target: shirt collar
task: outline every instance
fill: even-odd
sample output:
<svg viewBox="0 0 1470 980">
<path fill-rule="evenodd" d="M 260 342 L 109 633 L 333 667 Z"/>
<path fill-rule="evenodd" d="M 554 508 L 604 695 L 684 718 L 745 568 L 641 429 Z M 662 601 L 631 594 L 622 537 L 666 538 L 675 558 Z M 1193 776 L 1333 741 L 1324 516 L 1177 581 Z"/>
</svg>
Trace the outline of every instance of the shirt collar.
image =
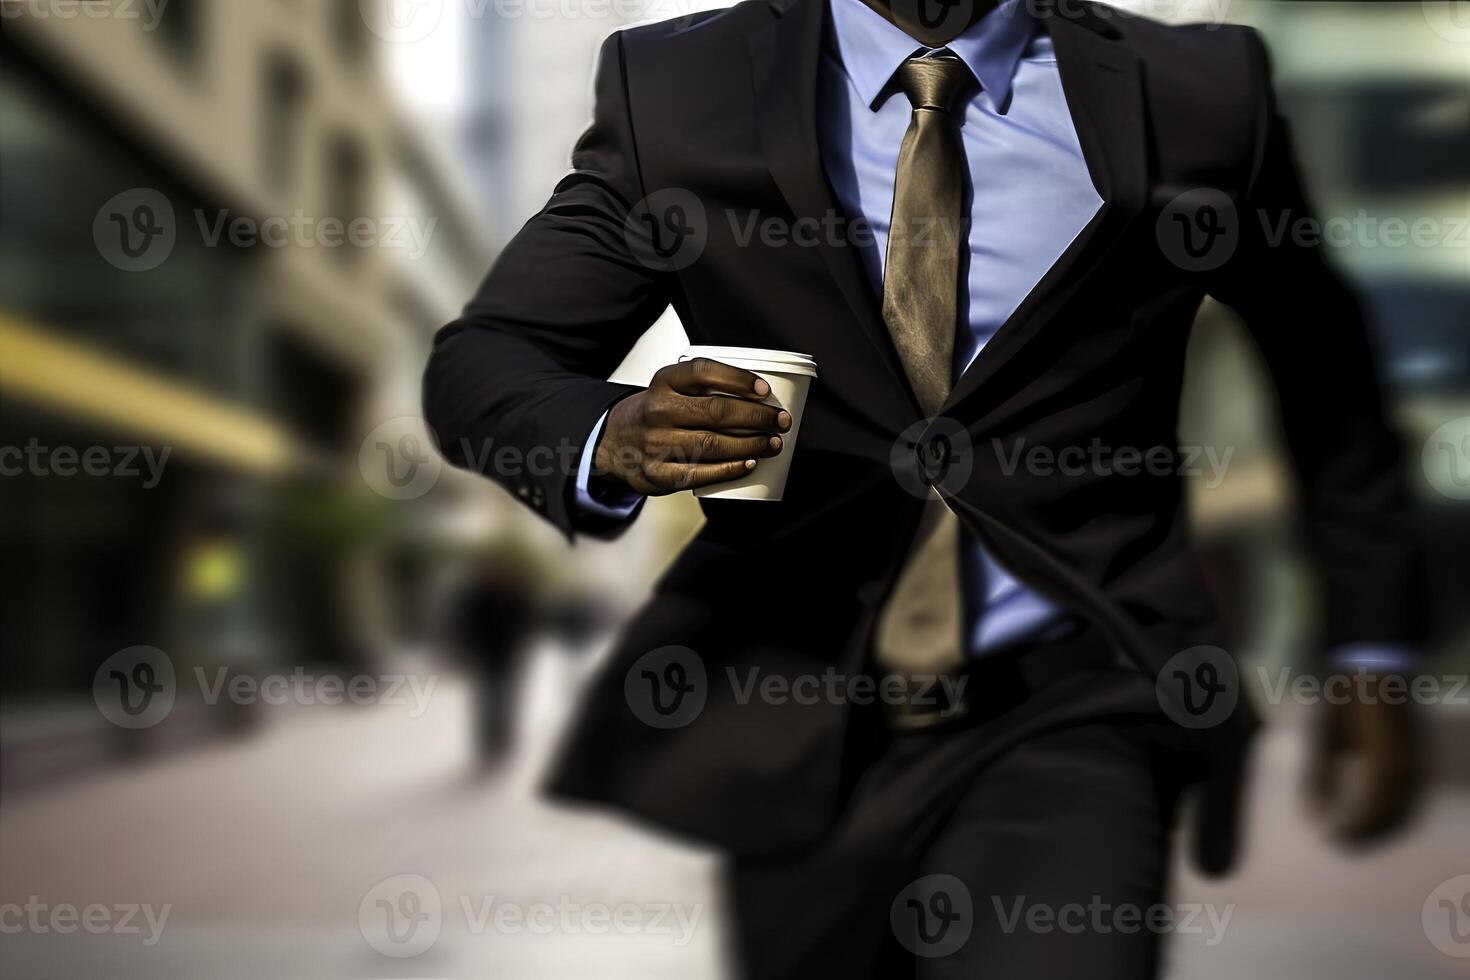
<svg viewBox="0 0 1470 980">
<path fill-rule="evenodd" d="M 832 37 L 841 63 L 865 104 L 872 109 L 897 68 L 911 55 L 929 50 L 860 0 L 830 0 Z M 1006 106 L 1015 71 L 1038 24 L 1024 0 L 1007 0 L 945 46 L 967 64 L 996 107 Z"/>
</svg>

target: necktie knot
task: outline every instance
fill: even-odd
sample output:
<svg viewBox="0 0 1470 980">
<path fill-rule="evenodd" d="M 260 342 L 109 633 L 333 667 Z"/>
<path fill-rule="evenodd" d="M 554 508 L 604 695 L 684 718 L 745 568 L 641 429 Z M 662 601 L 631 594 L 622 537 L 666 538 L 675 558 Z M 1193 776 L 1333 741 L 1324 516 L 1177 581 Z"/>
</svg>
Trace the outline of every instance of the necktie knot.
<svg viewBox="0 0 1470 980">
<path fill-rule="evenodd" d="M 914 110 L 931 110 L 949 113 L 955 109 L 974 81 L 974 77 L 965 62 L 946 51 L 934 55 L 909 57 L 898 69 L 898 84 L 909 100 Z"/>
</svg>

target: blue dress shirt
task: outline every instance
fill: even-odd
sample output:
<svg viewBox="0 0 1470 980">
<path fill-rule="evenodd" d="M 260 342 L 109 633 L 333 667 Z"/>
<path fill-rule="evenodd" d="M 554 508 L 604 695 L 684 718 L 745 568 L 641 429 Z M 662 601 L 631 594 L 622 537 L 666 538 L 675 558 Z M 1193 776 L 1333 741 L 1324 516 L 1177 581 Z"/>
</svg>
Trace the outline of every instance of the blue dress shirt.
<svg viewBox="0 0 1470 980">
<path fill-rule="evenodd" d="M 980 85 L 962 113 L 960 131 L 968 165 L 968 249 L 960 264 L 969 289 L 961 291 L 954 367 L 957 378 L 1090 221 L 1103 203 L 1091 180 L 1064 95 L 1051 41 L 1022 0 L 1009 0 L 945 46 L 968 66 Z M 906 58 L 930 51 L 859 0 L 828 0 L 831 14 L 818 81 L 818 135 L 825 172 L 846 214 L 873 232 L 864 238 L 863 261 L 876 295 L 880 297 L 898 156 L 913 111 L 906 97 L 889 82 Z M 972 653 L 979 655 L 1022 641 L 1066 633 L 1080 620 L 1015 579 L 973 539 L 966 547 L 964 568 Z M 640 498 L 633 494 L 597 500 L 589 491 L 591 452 L 584 453 L 577 477 L 577 505 L 589 512 L 622 519 L 632 515 Z M 600 419 L 585 445 L 595 446 L 604 421 Z M 1358 650 L 1359 655 L 1384 656 L 1382 650 Z"/>
</svg>

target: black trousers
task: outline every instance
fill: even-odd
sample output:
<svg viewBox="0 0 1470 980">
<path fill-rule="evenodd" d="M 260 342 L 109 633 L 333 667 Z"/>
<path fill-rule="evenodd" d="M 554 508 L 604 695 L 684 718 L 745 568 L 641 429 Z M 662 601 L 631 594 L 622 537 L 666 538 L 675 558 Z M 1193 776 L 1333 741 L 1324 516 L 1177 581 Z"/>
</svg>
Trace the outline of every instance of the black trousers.
<svg viewBox="0 0 1470 980">
<path fill-rule="evenodd" d="M 1159 710 L 1152 686 L 1136 671 L 1102 664 L 1025 684 L 1035 688 L 1013 709 L 967 728 L 878 738 L 867 762 L 855 767 L 842 815 L 827 839 L 808 852 L 776 857 L 733 856 L 728 867 L 735 972 L 750 980 L 896 980 L 1117 978 L 1148 980 L 1153 976 L 1157 935 L 1139 930 L 1075 931 L 1073 905 L 1139 905 L 1143 913 L 1162 893 L 1174 809 L 1183 775 L 1199 768 L 1177 744 Z M 1065 917 L 1066 930 L 1038 925 L 1049 915 Z"/>
<path fill-rule="evenodd" d="M 920 859 L 913 881 L 890 912 L 895 939 L 913 958 L 917 980 L 1048 980 L 1086 976 L 1094 980 L 1147 980 L 1155 975 L 1163 900 L 1174 811 L 1180 788 L 1172 763 L 1144 724 L 1111 720 L 1044 733 L 1015 747 L 978 775 Z"/>
</svg>

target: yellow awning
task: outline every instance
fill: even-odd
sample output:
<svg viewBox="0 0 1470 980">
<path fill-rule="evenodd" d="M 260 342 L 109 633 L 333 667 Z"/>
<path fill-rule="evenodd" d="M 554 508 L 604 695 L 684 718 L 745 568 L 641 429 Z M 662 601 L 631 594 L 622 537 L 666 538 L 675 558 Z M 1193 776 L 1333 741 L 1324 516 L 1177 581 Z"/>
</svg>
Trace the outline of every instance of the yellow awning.
<svg viewBox="0 0 1470 980">
<path fill-rule="evenodd" d="M 24 398 L 45 407 L 76 416 L 218 462 L 261 473 L 276 473 L 287 469 L 293 456 L 290 434 L 270 420 L 164 376 L 124 362 L 69 339 L 0 313 L 0 388 L 6 398 Z"/>
</svg>

